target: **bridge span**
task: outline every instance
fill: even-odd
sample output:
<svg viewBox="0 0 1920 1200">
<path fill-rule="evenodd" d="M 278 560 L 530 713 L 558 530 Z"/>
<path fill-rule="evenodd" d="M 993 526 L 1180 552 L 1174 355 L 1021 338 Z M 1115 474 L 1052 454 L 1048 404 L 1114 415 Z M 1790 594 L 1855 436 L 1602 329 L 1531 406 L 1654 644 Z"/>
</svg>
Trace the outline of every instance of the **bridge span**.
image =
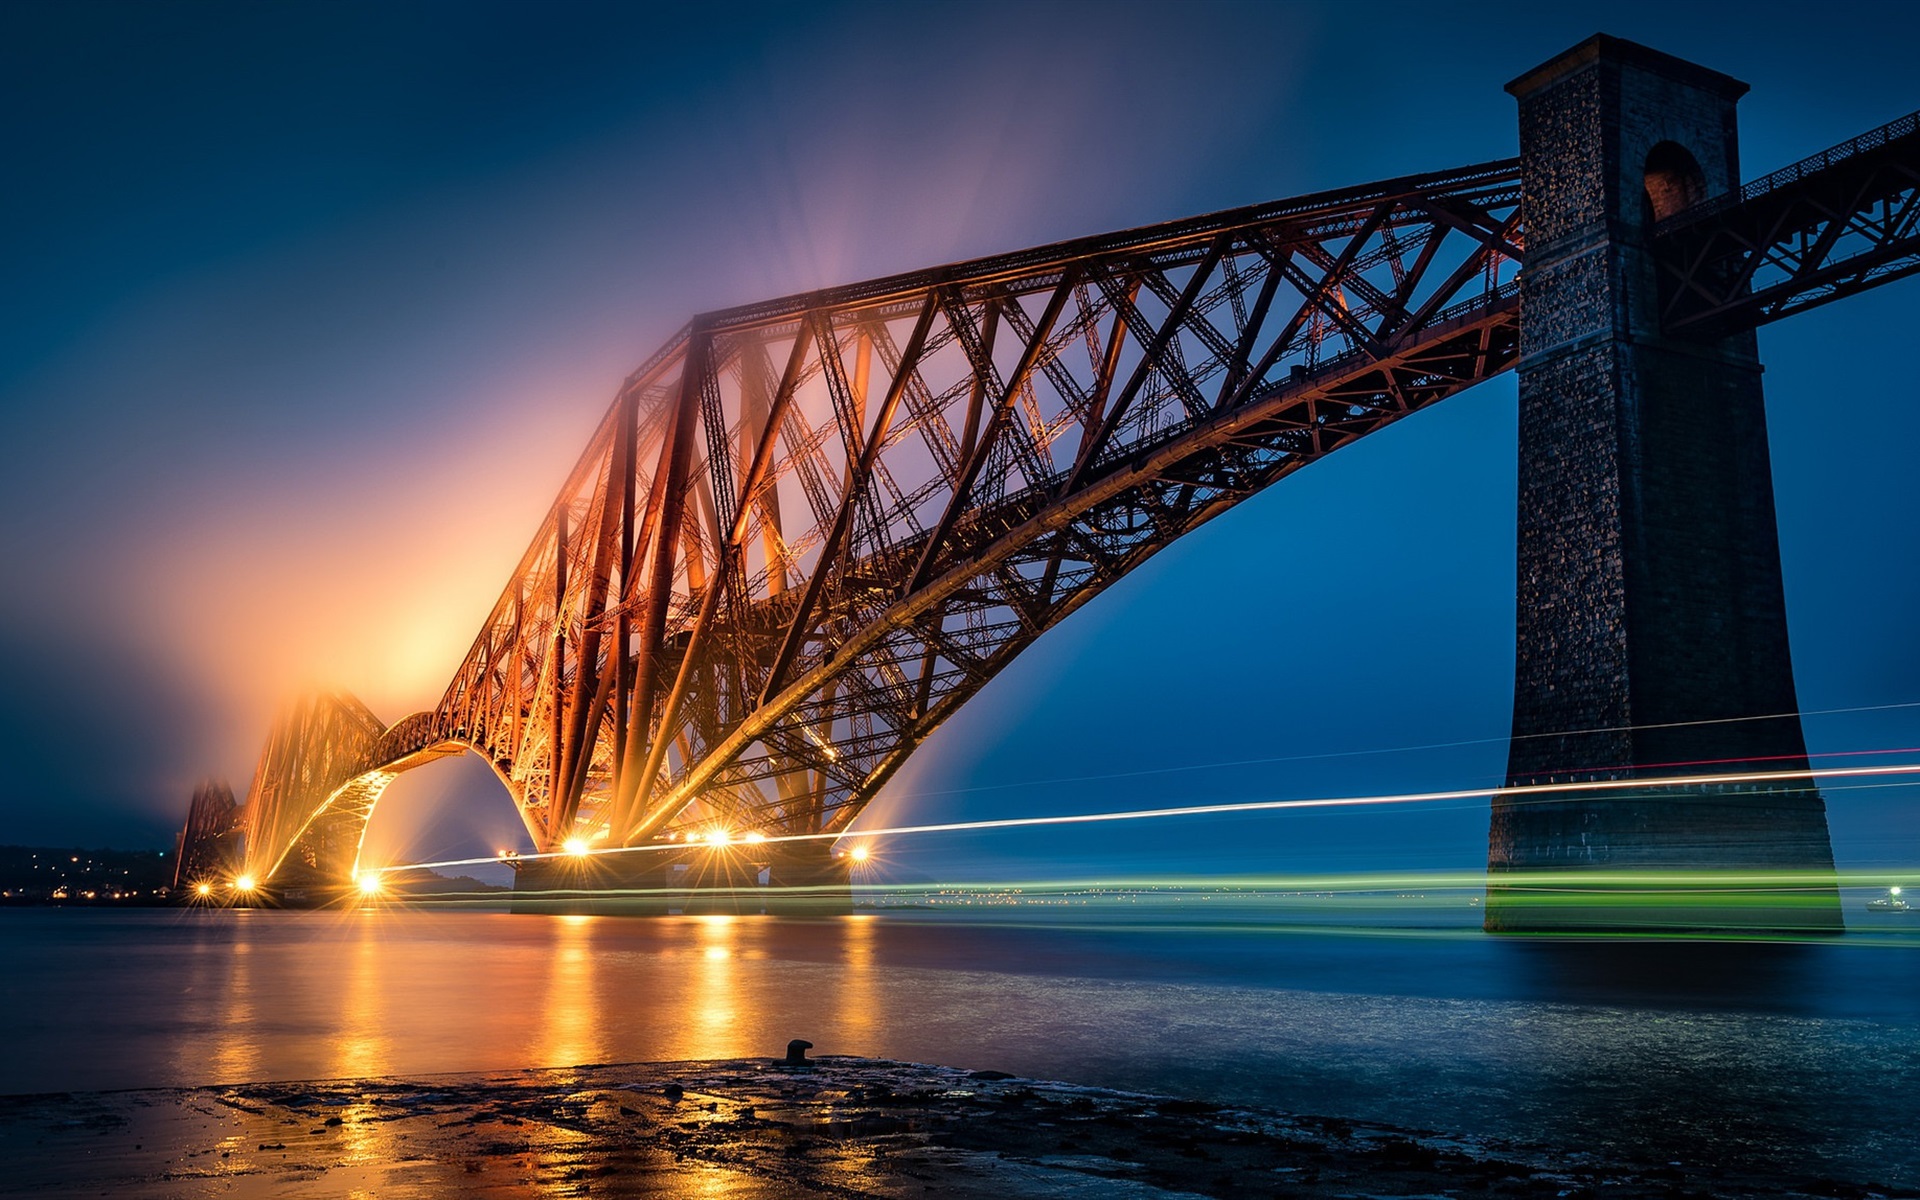
<svg viewBox="0 0 1920 1200">
<path fill-rule="evenodd" d="M 1920 139 L 1912 116 L 1742 187 L 1732 109 L 1745 84 L 1602 35 L 1518 79 L 1522 156 L 1004 254 L 697 316 L 625 381 L 436 707 L 387 725 L 349 695 L 313 695 L 286 711 L 265 746 L 244 807 L 244 872 L 258 882 L 351 880 L 368 816 L 393 778 L 439 757 L 473 752 L 492 765 L 538 850 L 689 845 L 718 830 L 774 838 L 840 834 L 920 743 L 1033 641 L 1173 540 L 1291 473 L 1489 377 L 1519 367 L 1522 393 L 1521 582 L 1513 780 L 1621 779 L 1623 793 L 1550 806 L 1494 804 L 1491 927 L 1553 925 L 1558 918 L 1518 915 L 1528 872 L 1570 866 L 1772 865 L 1832 871 L 1821 799 L 1809 786 L 1756 796 L 1700 789 L 1629 794 L 1638 766 L 1706 758 L 1683 731 L 1635 740 L 1632 726 L 1714 720 L 1718 763 L 1807 761 L 1794 712 L 1753 328 L 1920 269 Z M 183 839 L 182 880 L 211 867 L 218 838 Z M 197 828 L 225 827 L 196 801 Z"/>
</svg>

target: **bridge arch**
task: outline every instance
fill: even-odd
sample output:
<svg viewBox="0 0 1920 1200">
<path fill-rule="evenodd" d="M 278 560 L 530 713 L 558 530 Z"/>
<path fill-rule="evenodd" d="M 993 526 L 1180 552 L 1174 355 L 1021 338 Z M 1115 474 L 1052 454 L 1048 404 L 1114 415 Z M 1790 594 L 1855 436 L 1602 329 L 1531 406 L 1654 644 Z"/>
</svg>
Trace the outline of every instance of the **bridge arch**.
<svg viewBox="0 0 1920 1200">
<path fill-rule="evenodd" d="M 430 713 L 417 713 L 385 727 L 355 697 L 342 693 L 322 693 L 304 698 L 283 713 L 271 733 L 251 790 L 243 871 L 255 879 L 280 886 L 333 885 L 358 878 L 366 829 L 382 797 L 401 775 L 440 760 L 472 752 L 484 760 L 511 795 L 514 780 L 475 746 L 437 733 Z"/>
</svg>

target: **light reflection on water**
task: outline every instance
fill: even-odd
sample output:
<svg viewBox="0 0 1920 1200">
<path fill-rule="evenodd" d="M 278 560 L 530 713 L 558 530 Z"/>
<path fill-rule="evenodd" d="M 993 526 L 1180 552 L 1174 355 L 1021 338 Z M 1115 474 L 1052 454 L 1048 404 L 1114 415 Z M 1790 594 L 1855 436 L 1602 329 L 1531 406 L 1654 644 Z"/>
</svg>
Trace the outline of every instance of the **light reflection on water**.
<svg viewBox="0 0 1920 1200">
<path fill-rule="evenodd" d="M 556 916 L 543 1002 L 537 1016 L 529 1015 L 528 1028 L 539 1040 L 531 1058 L 537 1064 L 566 1065 L 604 1061 L 600 1040 L 605 1024 L 598 1018 L 603 998 L 598 993 L 598 959 L 593 942 L 595 917 L 575 915 Z"/>
<path fill-rule="evenodd" d="M 732 1042 L 732 1032 L 737 1026 L 736 1004 L 741 998 L 732 942 L 738 917 L 724 915 L 710 915 L 693 918 L 700 936 L 702 950 L 692 970 L 697 983 L 692 1003 L 693 1019 L 687 1028 L 688 1038 L 679 1051 L 669 1055 L 675 1059 L 733 1057 L 742 1053 Z"/>
<path fill-rule="evenodd" d="M 10 968 L 0 983 L 15 1042 L 0 1062 L 0 1093 L 779 1055 L 791 1037 L 812 1040 L 819 1051 L 940 1062 L 1142 1090 L 1158 1090 L 1669 1161 L 1736 1160 L 1912 1183 L 1920 1165 L 1904 1116 L 1920 1093 L 1919 953 L 1889 946 L 1538 945 L 1454 933 L 1414 937 L 1166 923 L 1056 925 L 871 914 L 813 921 L 721 916 L 630 918 L 396 911 L 350 913 L 37 911 L 0 913 L 0 937 Z"/>
<path fill-rule="evenodd" d="M 224 1077 L 241 1077 L 263 1069 L 259 1039 L 246 1033 L 255 1023 L 250 927 L 243 923 L 238 926 L 228 956 L 201 960 L 196 965 L 213 978 L 206 991 L 222 999 L 214 1005 L 220 1032 L 209 1058 L 190 1057 L 179 1065 L 186 1070 L 202 1069 L 201 1063 L 210 1063 L 213 1071 Z M 181 1050 L 187 1050 L 190 1043 L 181 1043 Z M 226 968 L 222 979 L 220 969 L 223 964 Z"/>
<path fill-rule="evenodd" d="M 361 921 L 360 934 L 347 950 L 344 974 L 340 982 L 343 1015 L 341 1032 L 334 1042 L 335 1056 L 328 1074 L 337 1077 L 360 1077 L 382 1074 L 390 1070 L 381 1000 L 386 990 L 382 976 L 386 959 L 377 940 L 366 935 L 369 922 Z M 245 1038 L 243 1023 L 234 1036 Z"/>
</svg>

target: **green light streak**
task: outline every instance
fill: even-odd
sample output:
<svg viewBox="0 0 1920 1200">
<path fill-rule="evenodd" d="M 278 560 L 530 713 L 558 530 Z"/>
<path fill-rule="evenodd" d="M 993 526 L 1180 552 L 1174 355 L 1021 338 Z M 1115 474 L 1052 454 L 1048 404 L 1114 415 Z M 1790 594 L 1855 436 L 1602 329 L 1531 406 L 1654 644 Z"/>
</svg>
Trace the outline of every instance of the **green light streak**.
<svg viewBox="0 0 1920 1200">
<path fill-rule="evenodd" d="M 927 886 L 892 885 L 856 886 L 856 910 L 827 916 L 833 920 L 885 920 L 971 927 L 1006 927 L 1120 934 L 1243 936 L 1266 935 L 1464 941 L 1486 939 L 1471 888 L 1435 889 L 1409 895 L 1354 887 L 1352 877 L 1331 877 L 1313 892 L 1221 888 L 1210 879 L 1106 881 L 1078 886 L 1054 881 Z M 1598 904 L 1595 894 L 1563 897 L 1575 910 L 1595 915 L 1594 925 L 1563 925 L 1550 931 L 1499 934 L 1503 941 L 1643 942 L 1656 941 L 1815 945 L 1920 950 L 1920 924 L 1871 924 L 1839 936 L 1823 928 L 1755 927 L 1692 924 L 1701 912 L 1720 920 L 1740 910 L 1722 894 L 1698 908 L 1675 902 L 1674 893 L 1645 893 L 1619 905 Z M 819 889 L 630 889 L 583 892 L 563 890 L 512 894 L 511 904 L 566 913 L 568 905 L 589 895 L 604 916 L 626 904 L 661 917 L 685 907 L 693 920 L 705 914 L 695 907 L 734 898 L 748 901 L 736 916 L 796 899 L 826 898 Z M 409 907 L 496 911 L 510 901 L 505 894 L 459 893 L 395 898 Z M 1790 899 L 1776 894 L 1742 897 L 1775 921 L 1795 911 Z"/>
</svg>

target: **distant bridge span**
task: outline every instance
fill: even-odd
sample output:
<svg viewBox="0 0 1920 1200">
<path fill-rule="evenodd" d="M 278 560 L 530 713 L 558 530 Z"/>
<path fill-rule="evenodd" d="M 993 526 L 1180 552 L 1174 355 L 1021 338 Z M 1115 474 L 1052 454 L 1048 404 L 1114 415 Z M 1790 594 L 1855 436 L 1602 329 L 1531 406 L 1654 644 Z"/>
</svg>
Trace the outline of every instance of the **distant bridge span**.
<svg viewBox="0 0 1920 1200">
<path fill-rule="evenodd" d="M 625 382 L 436 708 L 386 726 L 350 696 L 313 696 L 285 714 L 267 743 L 248 797 L 247 870 L 263 881 L 294 866 L 330 879 L 350 878 L 371 808 L 399 772 L 470 750 L 494 766 L 539 850 L 577 838 L 605 848 L 682 840 L 714 825 L 781 835 L 841 832 L 920 743 L 1036 638 L 1174 539 L 1319 457 L 1516 365 L 1522 350 L 1520 274 L 1529 248 L 1520 159 L 1202 216 L 698 316 Z M 1910 117 L 1750 187 L 1667 210 L 1651 243 L 1674 336 L 1721 337 L 1920 269 L 1920 141 Z"/>
</svg>

